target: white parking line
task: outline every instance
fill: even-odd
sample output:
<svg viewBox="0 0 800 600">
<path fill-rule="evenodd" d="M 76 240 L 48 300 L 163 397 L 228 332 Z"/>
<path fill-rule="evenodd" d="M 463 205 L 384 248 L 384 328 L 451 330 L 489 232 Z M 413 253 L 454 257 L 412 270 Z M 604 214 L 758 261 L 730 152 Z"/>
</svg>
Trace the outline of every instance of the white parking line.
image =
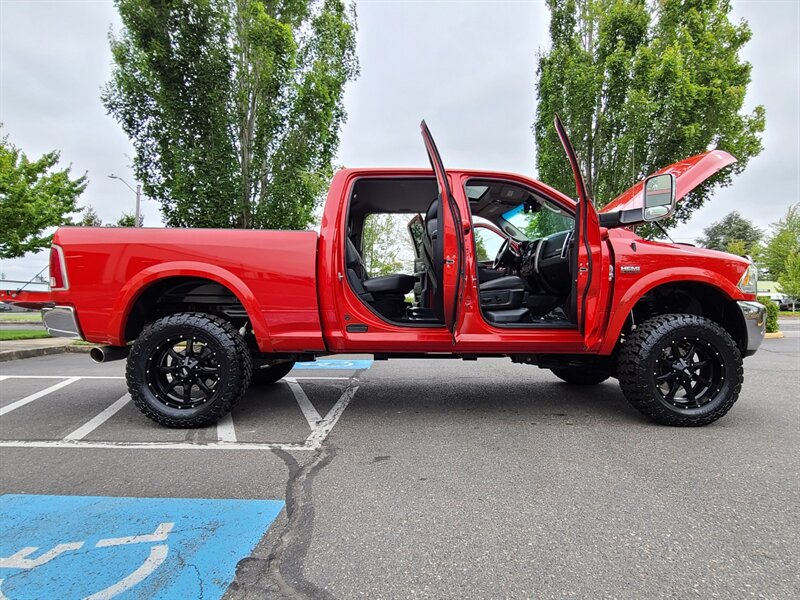
<svg viewBox="0 0 800 600">
<path fill-rule="evenodd" d="M 0 376 L 0 381 L 2 381 L 8 378 L 7 376 Z"/>
<path fill-rule="evenodd" d="M 261 443 L 239 442 L 234 443 L 222 442 L 203 443 L 191 442 L 127 442 L 72 440 L 0 440 L 0 448 L 45 448 L 52 449 L 75 448 L 108 449 L 138 449 L 151 450 L 155 449 L 178 450 L 270 450 L 275 449 L 301 451 L 308 450 L 314 450 L 318 448 L 307 443 Z"/>
<path fill-rule="evenodd" d="M 81 440 L 104 423 L 125 406 L 130 401 L 130 397 L 127 393 L 89 421 L 65 437 L 64 440 Z"/>
<path fill-rule="evenodd" d="M 107 421 L 131 400 L 127 393 L 104 410 L 61 440 L 0 440 L 0 447 L 19 448 L 79 448 L 201 450 L 271 450 L 276 449 L 298 451 L 317 450 L 327 437 L 358 390 L 357 379 L 349 377 L 286 377 L 285 379 L 312 431 L 305 441 L 296 443 L 238 442 L 230 413 L 217 423 L 217 442 L 168 442 L 88 441 L 83 438 Z M 337 401 L 323 419 L 299 384 L 297 379 L 349 381 L 349 383 Z M 58 383 L 0 409 L 0 416 L 82 379 L 124 379 L 124 377 L 104 377 L 82 376 L 67 377 L 53 376 L 11 376 L 2 376 L 7 379 L 65 379 Z"/>
<path fill-rule="evenodd" d="M 306 439 L 306 443 L 313 448 L 319 448 L 322 443 L 327 437 L 354 396 L 358 389 L 359 385 L 354 385 L 346 388 L 336 403 L 328 413 L 323 421 L 319 423 L 310 436 Z"/>
<path fill-rule="evenodd" d="M 220 442 L 236 442 L 237 440 L 233 421 L 231 412 L 229 413 L 217 422 L 217 437 Z"/>
<path fill-rule="evenodd" d="M 289 386 L 302 412 L 310 427 L 314 430 L 322 420 L 322 418 L 316 409 L 312 404 L 302 388 L 297 382 L 295 378 L 285 377 L 284 380 Z"/>
<path fill-rule="evenodd" d="M 68 378 L 77 379 L 104 380 L 122 380 L 126 378 L 123 376 L 73 376 L 65 375 L 61 376 L 53 375 L 9 375 L 5 378 L 12 379 L 61 379 Z"/>
<path fill-rule="evenodd" d="M 80 378 L 72 377 L 53 385 L 45 389 L 30 395 L 6 406 L 0 409 L 0 416 L 7 414 L 16 409 L 60 389 L 77 381 Z"/>
</svg>

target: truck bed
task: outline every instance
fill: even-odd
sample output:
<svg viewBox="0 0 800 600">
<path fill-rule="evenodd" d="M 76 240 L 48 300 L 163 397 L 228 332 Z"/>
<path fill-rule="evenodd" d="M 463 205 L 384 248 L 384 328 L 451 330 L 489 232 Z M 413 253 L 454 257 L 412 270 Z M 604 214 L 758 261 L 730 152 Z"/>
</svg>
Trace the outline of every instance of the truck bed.
<svg viewBox="0 0 800 600">
<path fill-rule="evenodd" d="M 236 296 L 246 310 L 261 351 L 269 352 L 324 351 L 325 347 L 321 331 L 316 282 L 317 233 L 308 231 L 127 228 L 59 228 L 53 242 L 63 250 L 69 289 L 65 291 L 51 290 L 51 299 L 57 305 L 66 305 L 74 307 L 83 337 L 92 342 L 119 345 L 126 343 L 125 324 L 137 300 L 152 285 L 167 278 L 191 277 L 207 279 L 225 286 Z"/>
</svg>

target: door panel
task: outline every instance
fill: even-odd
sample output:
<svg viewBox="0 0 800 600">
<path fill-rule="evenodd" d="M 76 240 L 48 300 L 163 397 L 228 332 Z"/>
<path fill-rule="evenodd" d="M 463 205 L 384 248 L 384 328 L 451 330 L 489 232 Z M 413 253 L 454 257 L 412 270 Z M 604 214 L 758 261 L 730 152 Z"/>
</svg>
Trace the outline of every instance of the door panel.
<svg viewBox="0 0 800 600">
<path fill-rule="evenodd" d="M 555 120 L 555 127 L 571 165 L 576 185 L 578 198 L 574 238 L 576 260 L 572 267 L 576 269 L 573 274 L 574 280 L 573 295 L 575 303 L 576 318 L 579 330 L 583 335 L 586 347 L 591 347 L 599 340 L 602 315 L 598 314 L 602 278 L 601 273 L 602 265 L 600 228 L 598 214 L 591 199 L 588 194 L 576 155 L 565 129 L 557 114 Z"/>
<path fill-rule="evenodd" d="M 444 264 L 441 270 L 442 276 L 437 285 L 442 286 L 441 294 L 436 294 L 442 298 L 444 321 L 452 336 L 454 343 L 463 286 L 464 254 L 464 233 L 461 226 L 462 221 L 461 213 L 451 188 L 449 179 L 434 141 L 424 120 L 421 124 L 421 131 L 432 167 L 435 173 L 439 190 L 438 209 L 439 233 L 443 246 L 442 256 Z"/>
</svg>

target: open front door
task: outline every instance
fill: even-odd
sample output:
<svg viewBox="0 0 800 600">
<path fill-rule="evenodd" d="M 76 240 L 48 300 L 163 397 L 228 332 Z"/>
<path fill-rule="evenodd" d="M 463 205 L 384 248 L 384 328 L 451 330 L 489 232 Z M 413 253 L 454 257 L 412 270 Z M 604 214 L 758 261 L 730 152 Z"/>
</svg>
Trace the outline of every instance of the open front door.
<svg viewBox="0 0 800 600">
<path fill-rule="evenodd" d="M 453 336 L 454 344 L 463 281 L 464 259 L 464 233 L 461 226 L 462 221 L 460 210 L 454 197 L 439 153 L 424 119 L 421 123 L 421 129 L 427 152 L 436 177 L 438 188 L 438 241 L 442 244 L 441 253 L 434 253 L 443 259 L 443 265 L 435 265 L 437 285 L 441 287 L 433 297 L 441 299 L 442 307 L 434 307 L 434 312 L 441 312 L 444 321 Z"/>
<path fill-rule="evenodd" d="M 555 127 L 571 165 L 576 185 L 578 197 L 573 246 L 576 259 L 571 266 L 573 281 L 572 298 L 578 327 L 584 338 L 585 346 L 590 347 L 598 341 L 603 318 L 598 314 L 600 293 L 602 262 L 599 217 L 592 201 L 588 194 L 576 155 L 562 123 L 556 114 L 555 119 Z"/>
</svg>

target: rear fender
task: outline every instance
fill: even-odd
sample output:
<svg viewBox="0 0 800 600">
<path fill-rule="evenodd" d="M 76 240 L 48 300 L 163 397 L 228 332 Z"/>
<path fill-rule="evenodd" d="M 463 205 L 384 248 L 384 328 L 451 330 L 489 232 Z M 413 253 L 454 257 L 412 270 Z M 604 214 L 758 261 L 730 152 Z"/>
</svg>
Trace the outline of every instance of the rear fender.
<svg viewBox="0 0 800 600">
<path fill-rule="evenodd" d="M 736 299 L 742 296 L 738 288 L 715 272 L 705 269 L 683 267 L 679 270 L 661 270 L 647 275 L 635 282 L 615 304 L 614 310 L 611 315 L 605 337 L 598 351 L 599 354 L 607 355 L 613 351 L 619 339 L 628 317 L 636 304 L 647 292 L 661 285 L 688 282 L 700 283 L 715 289 L 731 300 Z"/>
<path fill-rule="evenodd" d="M 113 345 L 124 345 L 126 341 L 124 338 L 125 326 L 135 302 L 151 284 L 169 277 L 195 277 L 208 279 L 224 286 L 234 293 L 247 312 L 259 349 L 266 353 L 273 351 L 268 325 L 256 298 L 248 286 L 238 277 L 225 269 L 211 264 L 188 261 L 175 261 L 151 266 L 139 272 L 122 287 L 110 319 L 108 331 Z"/>
</svg>

